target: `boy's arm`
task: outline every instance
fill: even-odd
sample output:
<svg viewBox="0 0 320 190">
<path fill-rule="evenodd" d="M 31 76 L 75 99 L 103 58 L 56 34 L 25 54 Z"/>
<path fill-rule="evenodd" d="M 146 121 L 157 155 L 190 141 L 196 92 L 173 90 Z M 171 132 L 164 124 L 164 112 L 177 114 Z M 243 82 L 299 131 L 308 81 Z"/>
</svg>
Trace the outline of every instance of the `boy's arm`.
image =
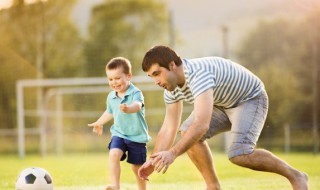
<svg viewBox="0 0 320 190">
<path fill-rule="evenodd" d="M 141 108 L 142 106 L 142 102 L 136 101 L 134 102 L 130 105 L 124 104 L 120 104 L 119 108 L 122 112 L 127 113 L 134 113 L 138 112 Z"/>
<path fill-rule="evenodd" d="M 135 113 L 139 111 L 140 111 L 140 110 L 144 105 L 144 99 L 143 95 L 141 91 L 135 91 L 133 95 L 133 103 L 130 105 L 124 104 L 120 104 L 119 108 L 122 112 L 127 113 Z"/>
<path fill-rule="evenodd" d="M 101 135 L 103 131 L 103 125 L 109 121 L 113 118 L 113 115 L 107 112 L 107 109 L 100 117 L 96 122 L 89 124 L 88 125 L 89 127 L 93 127 L 93 132 L 97 133 L 97 134 Z"/>
</svg>

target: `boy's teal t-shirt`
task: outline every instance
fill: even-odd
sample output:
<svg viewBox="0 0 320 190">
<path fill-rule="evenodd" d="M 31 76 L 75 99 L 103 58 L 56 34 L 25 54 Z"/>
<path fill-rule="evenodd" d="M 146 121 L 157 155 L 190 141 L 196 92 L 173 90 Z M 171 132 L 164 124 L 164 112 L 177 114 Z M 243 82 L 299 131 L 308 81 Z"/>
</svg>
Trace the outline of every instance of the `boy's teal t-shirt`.
<svg viewBox="0 0 320 190">
<path fill-rule="evenodd" d="M 127 139 L 132 141 L 141 143 L 145 143 L 151 140 L 151 138 L 148 134 L 148 127 L 146 123 L 145 117 L 145 113 L 144 98 L 142 92 L 131 83 L 125 94 L 122 98 L 118 97 L 115 91 L 110 92 L 107 98 L 107 112 L 113 115 L 114 119 L 114 123 L 110 129 L 112 136 L 116 136 Z M 130 113 L 130 114 L 122 112 L 119 108 L 120 104 L 124 104 L 131 105 L 134 101 L 142 102 L 142 108 L 138 112 L 134 113 Z"/>
</svg>

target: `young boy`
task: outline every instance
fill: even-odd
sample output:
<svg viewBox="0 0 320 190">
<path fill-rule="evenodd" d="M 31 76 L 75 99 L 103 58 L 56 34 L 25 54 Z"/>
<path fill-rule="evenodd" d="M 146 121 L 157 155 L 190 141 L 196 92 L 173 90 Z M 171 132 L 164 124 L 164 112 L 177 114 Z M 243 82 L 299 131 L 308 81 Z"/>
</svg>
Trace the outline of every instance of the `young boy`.
<svg viewBox="0 0 320 190">
<path fill-rule="evenodd" d="M 114 119 L 114 123 L 110 129 L 112 138 L 108 147 L 109 149 L 109 162 L 111 182 L 112 184 L 107 186 L 105 190 L 120 190 L 120 174 L 121 170 L 120 165 L 120 161 L 127 159 L 128 163 L 132 164 L 132 169 L 136 177 L 139 190 L 146 190 L 146 182 L 138 177 L 137 171 L 146 160 L 146 156 L 147 152 L 146 143 L 151 140 L 150 136 L 148 134 L 148 128 L 144 117 L 145 113 L 144 98 L 142 92 L 130 82 L 132 77 L 130 61 L 122 57 L 118 57 L 110 60 L 106 66 L 106 72 L 109 83 L 109 85 L 113 91 L 110 92 L 107 98 L 107 109 L 96 122 L 87 125 L 93 127 L 93 131 L 99 135 L 101 135 L 103 131 L 103 125 L 112 119 Z"/>
</svg>

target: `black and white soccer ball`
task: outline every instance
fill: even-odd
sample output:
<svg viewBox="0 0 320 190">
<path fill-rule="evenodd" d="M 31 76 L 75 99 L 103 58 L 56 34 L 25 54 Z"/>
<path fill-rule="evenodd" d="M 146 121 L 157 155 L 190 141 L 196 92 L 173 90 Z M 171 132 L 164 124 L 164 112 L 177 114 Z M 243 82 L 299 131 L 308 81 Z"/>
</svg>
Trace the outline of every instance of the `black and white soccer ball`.
<svg viewBox="0 0 320 190">
<path fill-rule="evenodd" d="M 22 171 L 21 171 L 16 182 L 16 190 L 53 190 L 53 181 L 51 176 L 49 172 L 42 168 L 37 167 L 33 167 L 31 168 L 27 168 Z"/>
</svg>

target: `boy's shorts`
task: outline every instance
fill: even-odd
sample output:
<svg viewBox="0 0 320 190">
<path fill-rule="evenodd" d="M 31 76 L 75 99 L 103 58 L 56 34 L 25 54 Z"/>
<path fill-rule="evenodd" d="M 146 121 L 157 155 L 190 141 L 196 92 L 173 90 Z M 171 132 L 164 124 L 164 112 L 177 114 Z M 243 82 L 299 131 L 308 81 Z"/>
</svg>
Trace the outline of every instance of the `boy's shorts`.
<svg viewBox="0 0 320 190">
<path fill-rule="evenodd" d="M 122 150 L 124 154 L 123 155 L 121 158 L 121 161 L 125 160 L 128 154 L 127 162 L 131 164 L 140 165 L 142 165 L 145 161 L 146 163 L 147 150 L 146 143 L 139 143 L 135 142 L 122 138 L 115 136 L 113 136 L 110 143 L 109 144 L 108 149 L 110 150 L 114 148 L 117 148 Z"/>
<path fill-rule="evenodd" d="M 209 129 L 206 133 L 202 138 L 203 141 L 210 138 L 219 133 L 231 130 L 230 135 L 228 140 L 231 144 L 228 148 L 228 155 L 229 159 L 241 155 L 248 154 L 252 153 L 259 137 L 265 122 L 268 110 L 268 99 L 267 95 L 264 90 L 260 95 L 252 99 L 242 102 L 235 107 L 226 109 L 219 107 L 214 106 L 211 118 Z M 194 115 L 192 112 L 189 117 L 184 121 L 180 127 L 179 131 L 187 131 L 188 127 L 189 127 L 193 120 Z"/>
</svg>

